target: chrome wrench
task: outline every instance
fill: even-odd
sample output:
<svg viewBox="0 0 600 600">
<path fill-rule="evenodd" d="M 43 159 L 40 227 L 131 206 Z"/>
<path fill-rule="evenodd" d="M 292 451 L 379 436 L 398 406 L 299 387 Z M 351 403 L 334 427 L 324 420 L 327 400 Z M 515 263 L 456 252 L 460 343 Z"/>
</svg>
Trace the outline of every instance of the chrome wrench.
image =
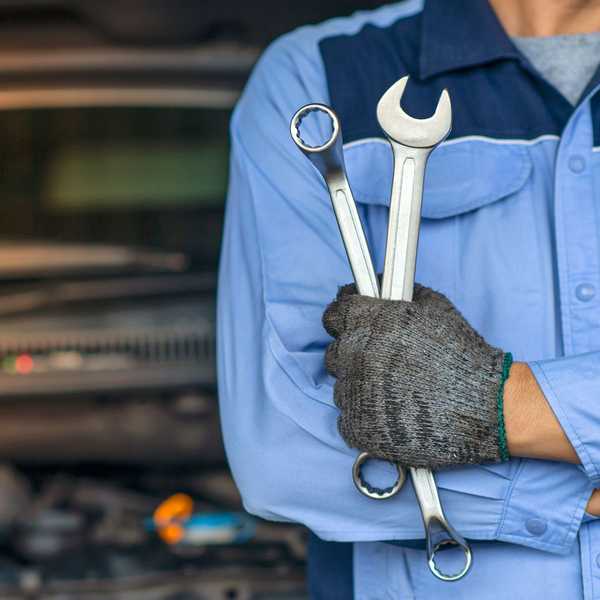
<svg viewBox="0 0 600 600">
<path fill-rule="evenodd" d="M 332 109 L 322 104 L 311 104 L 300 108 L 291 120 L 291 134 L 295 143 L 311 161 L 323 177 L 328 187 L 339 227 L 359 293 L 375 297 L 379 296 L 379 287 L 366 241 L 344 169 L 341 129 L 338 117 Z M 411 469 L 411 475 L 423 517 L 426 532 L 428 563 L 431 570 L 436 577 L 446 581 L 452 581 L 462 578 L 470 569 L 472 558 L 469 546 L 447 521 L 443 512 L 432 473 L 425 469 Z M 390 209 L 390 221 L 388 229 L 388 247 L 386 251 L 386 269 L 389 273 L 384 279 L 387 288 L 397 290 L 397 281 L 405 281 L 405 286 L 409 291 L 408 300 L 412 299 L 413 286 L 407 283 L 403 275 L 399 278 L 399 273 L 411 273 L 410 262 L 411 252 L 405 252 L 407 268 L 400 252 L 401 245 L 394 242 L 403 236 L 393 231 L 401 225 L 398 202 L 394 202 L 395 219 Z M 322 111 L 331 117 L 332 132 L 328 140 L 319 146 L 310 146 L 303 141 L 299 132 L 300 123 L 305 116 L 314 111 Z M 353 475 L 356 487 L 369 498 L 382 499 L 394 496 L 401 488 L 405 480 L 405 470 L 396 463 L 398 475 L 396 482 L 389 488 L 382 490 L 369 485 L 361 476 L 361 467 L 369 458 L 368 453 L 364 452 L 358 456 L 353 469 Z M 460 546 L 465 554 L 465 564 L 462 570 L 455 574 L 447 575 L 438 568 L 434 559 L 439 549 L 449 546 Z M 416 226 L 407 228 L 413 232 L 412 273 L 411 279 L 413 283 L 420 216 L 420 203 L 425 163 L 429 154 L 437 144 L 418 152 L 419 146 L 415 145 L 415 151 L 424 156 L 420 181 L 419 203 Z M 392 197 L 400 198 L 400 178 L 395 176 Z M 400 99 L 407 80 L 402 80 L 395 85 L 404 84 L 398 94 L 396 105 L 400 111 Z M 387 257 L 392 247 L 398 248 L 398 261 L 393 251 L 394 260 L 390 261 Z M 450 128 L 450 122 L 446 131 L 439 141 L 444 139 Z M 420 125 L 424 122 L 405 116 Z M 399 152 L 395 165 L 399 164 L 401 159 Z M 448 99 L 446 98 L 448 113 L 450 108 Z M 406 217 L 414 217 L 415 210 Z M 409 221 L 405 219 L 402 223 L 407 226 Z"/>
<path fill-rule="evenodd" d="M 447 90 L 442 91 L 434 114 L 426 119 L 414 119 L 401 108 L 401 99 L 409 77 L 403 77 L 389 88 L 380 99 L 377 108 L 378 121 L 392 147 L 394 166 L 387 239 L 381 297 L 386 299 L 412 301 L 413 295 L 425 167 L 430 154 L 450 133 L 452 117 L 450 99 Z M 434 476 L 430 469 L 410 468 L 410 473 L 421 511 L 425 529 L 429 568 L 435 576 L 445 581 L 454 581 L 462 578 L 469 571 L 472 561 L 471 549 L 466 541 L 447 521 L 440 501 Z M 452 574 L 443 573 L 436 564 L 436 554 L 438 550 L 452 546 L 462 548 L 464 555 L 463 568 Z"/>
<path fill-rule="evenodd" d="M 298 147 L 309 159 L 321 174 L 328 188 L 332 204 L 348 259 L 358 291 L 361 295 L 380 297 L 379 283 L 373 265 L 367 242 L 349 183 L 346 174 L 343 153 L 343 143 L 340 122 L 336 113 L 326 105 L 315 103 L 301 107 L 292 118 L 290 128 L 292 139 Z M 406 478 L 406 472 L 402 466 L 396 464 L 397 478 L 391 486 L 384 489 L 369 485 L 361 476 L 361 466 L 369 455 L 362 453 L 355 464 L 353 471 L 354 482 L 362 493 L 374 499 L 384 499 L 394 496 L 402 487 Z M 308 145 L 300 136 L 300 124 L 307 115 L 315 111 L 325 113 L 331 120 L 332 131 L 329 137 L 323 144 L 316 146 Z"/>
</svg>

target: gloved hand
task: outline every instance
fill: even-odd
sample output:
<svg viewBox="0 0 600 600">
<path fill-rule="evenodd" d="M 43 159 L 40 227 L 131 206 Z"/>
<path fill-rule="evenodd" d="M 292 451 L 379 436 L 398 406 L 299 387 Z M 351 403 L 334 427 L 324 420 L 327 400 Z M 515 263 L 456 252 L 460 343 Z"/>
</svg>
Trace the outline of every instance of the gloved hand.
<svg viewBox="0 0 600 600">
<path fill-rule="evenodd" d="M 358 295 L 354 285 L 344 286 L 322 316 L 325 329 L 334 339 L 326 353 L 326 369 L 337 378 L 334 395 L 335 402 L 341 412 L 338 424 L 341 435 L 349 446 L 368 452 L 374 456 L 409 466 L 434 468 L 454 464 L 508 460 L 502 412 L 503 387 L 512 361 L 511 355 L 491 346 L 473 329 L 445 296 L 416 284 L 413 302 L 382 300 Z"/>
</svg>

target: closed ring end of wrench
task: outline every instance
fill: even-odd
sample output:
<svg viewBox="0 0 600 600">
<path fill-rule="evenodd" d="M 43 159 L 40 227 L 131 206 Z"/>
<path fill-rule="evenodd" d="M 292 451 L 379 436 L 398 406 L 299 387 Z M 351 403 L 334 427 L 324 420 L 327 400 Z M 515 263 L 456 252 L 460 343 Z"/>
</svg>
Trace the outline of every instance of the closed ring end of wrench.
<svg viewBox="0 0 600 600">
<path fill-rule="evenodd" d="M 312 160 L 311 155 L 320 154 L 332 148 L 338 140 L 340 132 L 340 124 L 339 119 L 334 111 L 326 105 L 318 103 L 313 103 L 300 107 L 293 116 L 290 123 L 290 130 L 291 136 L 295 144 Z M 306 143 L 302 138 L 300 134 L 300 124 L 304 118 L 314 112 L 322 112 L 328 115 L 331 120 L 332 131 L 328 139 L 322 144 L 314 146 Z"/>
<path fill-rule="evenodd" d="M 431 572 L 439 579 L 443 581 L 450 582 L 457 581 L 463 578 L 469 571 L 472 565 L 472 554 L 471 549 L 467 542 L 454 529 L 450 524 L 445 521 L 441 522 L 434 518 L 430 520 L 426 526 L 427 550 L 428 564 Z M 460 547 L 464 554 L 464 561 L 462 569 L 452 574 L 444 573 L 438 566 L 436 562 L 437 553 L 451 547 Z M 446 535 L 449 536 L 434 544 L 432 540 L 437 533 L 438 537 L 442 529 Z"/>
<path fill-rule="evenodd" d="M 359 492 L 372 499 L 379 500 L 384 500 L 392 497 L 396 495 L 404 485 L 406 477 L 406 472 L 404 468 L 397 463 L 391 463 L 396 467 L 397 475 L 396 481 L 390 486 L 386 488 L 379 488 L 368 483 L 362 476 L 362 467 L 368 460 L 372 458 L 367 452 L 363 452 L 358 455 L 353 466 L 353 480 Z"/>
<path fill-rule="evenodd" d="M 436 484 L 433 473 L 429 469 L 417 468 L 411 468 L 410 471 L 414 489 L 418 499 L 422 514 L 425 533 L 428 564 L 431 571 L 438 579 L 449 582 L 458 580 L 464 577 L 470 569 L 472 562 L 472 554 L 468 543 L 450 524 L 446 518 L 439 498 Z M 437 566 L 436 555 L 441 551 L 457 546 L 464 552 L 464 562 L 462 568 L 451 574 L 445 573 Z"/>
</svg>

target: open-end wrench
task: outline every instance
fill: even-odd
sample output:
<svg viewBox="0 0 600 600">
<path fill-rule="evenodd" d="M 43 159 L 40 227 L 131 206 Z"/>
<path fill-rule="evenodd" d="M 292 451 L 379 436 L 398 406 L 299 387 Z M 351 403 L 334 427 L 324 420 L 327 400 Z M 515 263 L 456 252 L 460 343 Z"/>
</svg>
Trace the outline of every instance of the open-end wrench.
<svg viewBox="0 0 600 600">
<path fill-rule="evenodd" d="M 338 116 L 329 106 L 315 103 L 301 107 L 292 117 L 290 129 L 292 138 L 295 143 L 310 160 L 323 177 L 328 188 L 332 204 L 349 262 L 359 294 L 379 298 L 380 293 L 378 280 L 376 276 L 367 242 L 345 170 L 341 128 Z M 362 453 L 355 464 L 353 472 L 354 482 L 362 493 L 374 499 L 384 499 L 394 496 L 402 487 L 406 478 L 406 473 L 402 466 L 396 464 L 397 478 L 391 486 L 384 489 L 369 485 L 362 477 L 360 467 L 368 455 Z M 316 111 L 328 115 L 331 120 L 331 134 L 323 144 L 316 146 L 308 145 L 300 136 L 300 124 L 307 115 Z"/>
<path fill-rule="evenodd" d="M 416 119 L 408 115 L 401 107 L 401 99 L 409 77 L 404 77 L 391 86 L 380 99 L 377 108 L 377 119 L 393 149 L 394 166 L 387 239 L 381 297 L 385 299 L 412 301 L 413 295 L 424 177 L 427 160 L 430 154 L 447 136 L 451 128 L 452 114 L 449 94 L 445 89 L 440 96 L 434 115 L 426 119 Z M 470 569 L 472 558 L 470 547 L 464 538 L 454 530 L 445 517 L 439 498 L 433 473 L 429 469 L 411 468 L 410 473 L 424 522 L 429 567 L 435 576 L 446 581 L 454 581 L 463 577 Z M 436 564 L 436 554 L 438 550 L 458 546 L 464 551 L 464 566 L 454 574 L 443 573 Z"/>
</svg>

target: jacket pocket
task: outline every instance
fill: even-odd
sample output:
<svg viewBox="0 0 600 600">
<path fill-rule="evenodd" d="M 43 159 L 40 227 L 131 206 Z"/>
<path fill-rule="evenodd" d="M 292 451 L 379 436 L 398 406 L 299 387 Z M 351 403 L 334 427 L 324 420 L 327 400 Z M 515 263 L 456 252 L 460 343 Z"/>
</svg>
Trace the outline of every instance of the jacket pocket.
<svg viewBox="0 0 600 600">
<path fill-rule="evenodd" d="M 532 162 L 524 145 L 491 142 L 473 139 L 467 139 L 456 142 L 451 141 L 441 145 L 430 156 L 427 167 L 422 210 L 422 216 L 426 219 L 442 219 L 466 213 L 496 202 L 513 194 L 523 187 L 531 174 Z M 357 203 L 368 204 L 389 206 L 393 166 L 393 160 L 390 145 L 384 140 L 377 139 L 348 144 L 345 155 L 349 178 Z"/>
<path fill-rule="evenodd" d="M 520 195 L 532 173 L 532 161 L 526 146 L 470 138 L 443 144 L 431 154 L 426 171 L 417 266 L 417 281 L 444 293 L 460 306 L 465 289 L 465 281 L 479 280 L 479 275 L 473 275 L 473 266 L 476 262 L 478 268 L 493 259 L 492 238 L 488 248 L 481 246 L 492 230 L 499 236 L 501 228 L 509 226 L 505 218 L 505 201 L 527 199 L 527 194 Z M 392 153 L 389 144 L 383 139 L 373 139 L 349 144 L 345 153 L 348 175 L 356 200 L 363 215 L 367 215 L 366 223 L 372 248 L 380 269 L 383 262 L 393 167 Z M 526 213 L 531 210 L 523 204 L 519 211 Z M 480 279 L 481 286 L 486 285 L 486 280 Z M 511 202 L 509 213 L 516 207 Z"/>
</svg>

